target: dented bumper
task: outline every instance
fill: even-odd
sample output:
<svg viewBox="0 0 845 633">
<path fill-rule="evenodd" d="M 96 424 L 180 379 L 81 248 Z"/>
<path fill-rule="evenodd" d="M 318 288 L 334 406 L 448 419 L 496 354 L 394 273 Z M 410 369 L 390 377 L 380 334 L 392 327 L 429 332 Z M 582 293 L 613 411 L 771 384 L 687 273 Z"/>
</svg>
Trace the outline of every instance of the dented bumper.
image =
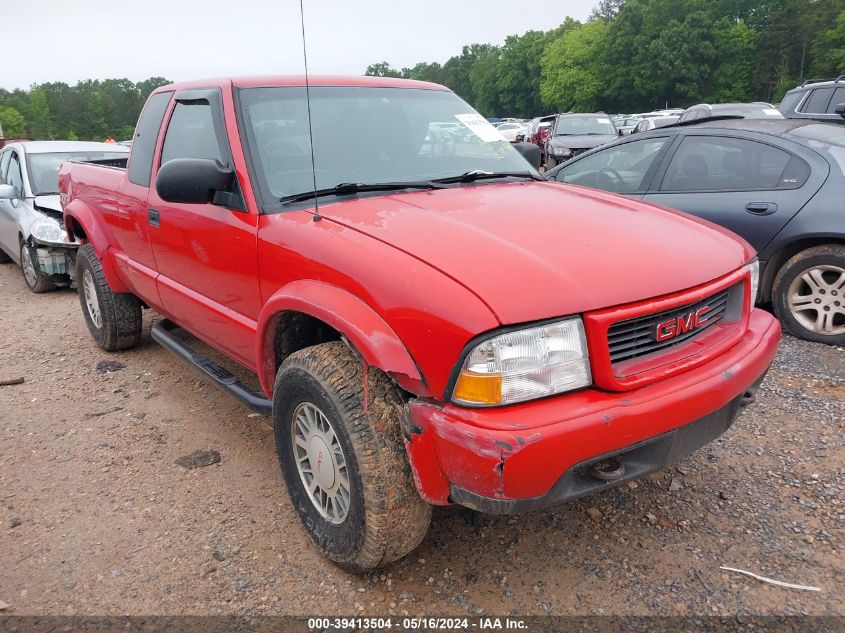
<svg viewBox="0 0 845 633">
<path fill-rule="evenodd" d="M 495 409 L 474 409 L 412 401 L 405 425 L 405 441 L 418 490 L 429 503 L 442 505 L 453 501 L 485 512 L 510 513 L 552 505 L 633 479 L 658 469 L 709 442 L 727 429 L 761 382 L 776 353 L 780 335 L 779 324 L 770 314 L 754 309 L 746 333 L 734 347 L 708 363 L 684 373 L 633 391 L 616 393 L 586 390 L 548 399 Z M 591 464 L 610 458 L 622 463 L 622 475 L 607 481 L 589 475 Z"/>
</svg>

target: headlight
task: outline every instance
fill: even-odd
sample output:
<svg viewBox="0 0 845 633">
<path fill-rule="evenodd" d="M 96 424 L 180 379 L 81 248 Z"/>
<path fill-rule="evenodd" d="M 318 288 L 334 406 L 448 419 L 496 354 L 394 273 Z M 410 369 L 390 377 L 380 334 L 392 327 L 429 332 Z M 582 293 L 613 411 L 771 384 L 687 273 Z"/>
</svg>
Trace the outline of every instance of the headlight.
<svg viewBox="0 0 845 633">
<path fill-rule="evenodd" d="M 564 156 L 568 156 L 572 153 L 570 149 L 568 148 L 555 147 L 553 150 L 555 155 Z"/>
<path fill-rule="evenodd" d="M 66 241 L 66 235 L 65 231 L 60 224 L 51 218 L 42 218 L 34 221 L 30 226 L 30 234 L 37 240 L 47 242 L 60 243 Z"/>
<path fill-rule="evenodd" d="M 522 329 L 495 336 L 479 344 L 468 354 L 459 374 L 452 395 L 453 401 L 460 404 L 489 406 L 516 403 L 564 392 L 588 386 L 592 381 L 585 335 L 582 320 L 576 317 L 539 326 Z"/>
<path fill-rule="evenodd" d="M 757 301 L 759 285 L 759 261 L 756 259 L 743 268 L 750 273 L 751 307 L 753 308 Z"/>
</svg>

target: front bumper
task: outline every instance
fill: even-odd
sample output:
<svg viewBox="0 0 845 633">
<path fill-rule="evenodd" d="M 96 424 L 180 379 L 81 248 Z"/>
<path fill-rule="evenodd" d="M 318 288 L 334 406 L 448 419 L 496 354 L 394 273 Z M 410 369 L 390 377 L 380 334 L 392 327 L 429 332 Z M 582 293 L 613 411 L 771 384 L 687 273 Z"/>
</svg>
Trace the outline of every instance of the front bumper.
<svg viewBox="0 0 845 633">
<path fill-rule="evenodd" d="M 609 487 L 658 469 L 718 437 L 736 418 L 744 402 L 761 382 L 776 353 L 780 335 L 779 324 L 769 313 L 753 310 L 745 333 L 734 347 L 695 369 L 632 391 L 613 393 L 592 389 L 528 403 L 493 409 L 472 409 L 413 400 L 403 425 L 405 441 L 417 487 L 424 500 L 437 505 L 455 502 L 486 512 L 508 513 L 540 508 Z M 625 475 L 611 481 L 602 481 L 588 474 L 593 463 L 614 456 L 625 465 Z"/>
</svg>

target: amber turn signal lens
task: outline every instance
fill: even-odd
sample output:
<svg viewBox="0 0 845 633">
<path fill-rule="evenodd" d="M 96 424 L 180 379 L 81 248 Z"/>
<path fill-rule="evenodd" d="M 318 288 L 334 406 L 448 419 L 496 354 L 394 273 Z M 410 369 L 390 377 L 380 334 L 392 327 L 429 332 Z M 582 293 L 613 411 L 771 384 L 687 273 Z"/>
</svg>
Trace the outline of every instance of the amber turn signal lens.
<svg viewBox="0 0 845 633">
<path fill-rule="evenodd" d="M 502 402 L 502 378 L 500 374 L 484 374 L 465 369 L 459 375 L 454 391 L 453 398 L 462 402 L 468 403 L 494 405 Z"/>
</svg>

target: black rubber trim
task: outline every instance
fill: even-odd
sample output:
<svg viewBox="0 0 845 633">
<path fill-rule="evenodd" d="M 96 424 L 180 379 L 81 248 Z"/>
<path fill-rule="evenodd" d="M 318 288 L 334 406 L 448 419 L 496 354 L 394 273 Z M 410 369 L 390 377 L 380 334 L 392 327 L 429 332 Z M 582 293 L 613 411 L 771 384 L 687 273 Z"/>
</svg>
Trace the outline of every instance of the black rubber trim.
<svg viewBox="0 0 845 633">
<path fill-rule="evenodd" d="M 512 514 L 532 511 L 558 505 L 573 499 L 605 490 L 662 469 L 714 440 L 725 432 L 734 422 L 743 408 L 754 401 L 754 394 L 764 378 L 765 372 L 745 391 L 719 410 L 671 431 L 615 451 L 597 456 L 576 464 L 566 471 L 544 496 L 521 499 L 498 499 L 481 496 L 454 485 L 450 486 L 450 498 L 453 502 L 481 512 L 492 514 Z M 610 481 L 604 481 L 589 474 L 594 463 L 614 458 L 624 466 L 624 476 Z"/>
<path fill-rule="evenodd" d="M 183 360 L 247 407 L 256 412 L 266 415 L 272 414 L 272 401 L 251 391 L 232 374 L 175 337 L 173 333 L 181 330 L 179 326 L 168 320 L 162 320 L 154 325 L 151 329 L 151 334 L 154 340 Z"/>
</svg>

